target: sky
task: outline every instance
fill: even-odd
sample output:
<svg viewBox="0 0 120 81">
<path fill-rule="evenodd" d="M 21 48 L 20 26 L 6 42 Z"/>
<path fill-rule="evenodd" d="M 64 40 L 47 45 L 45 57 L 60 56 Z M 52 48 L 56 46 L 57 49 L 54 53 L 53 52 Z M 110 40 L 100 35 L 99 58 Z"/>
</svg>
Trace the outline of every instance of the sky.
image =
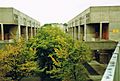
<svg viewBox="0 0 120 81">
<path fill-rule="evenodd" d="M 18 10 L 37 20 L 40 21 L 42 25 L 48 23 L 66 23 L 71 19 L 83 11 L 91 6 L 114 6 L 112 5 L 117 6 L 115 5 L 119 6 L 120 4 L 120 0 L 0 0 L 0 7 L 13 7 Z"/>
</svg>

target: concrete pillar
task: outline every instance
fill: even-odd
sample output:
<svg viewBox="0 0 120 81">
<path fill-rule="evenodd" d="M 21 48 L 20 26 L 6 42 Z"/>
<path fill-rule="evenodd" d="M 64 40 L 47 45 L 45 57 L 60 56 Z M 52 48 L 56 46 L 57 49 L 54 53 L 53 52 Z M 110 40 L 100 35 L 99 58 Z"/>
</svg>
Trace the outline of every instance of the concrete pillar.
<svg viewBox="0 0 120 81">
<path fill-rule="evenodd" d="M 21 19 L 19 15 L 18 17 L 18 39 L 20 39 L 21 35 L 21 25 L 20 27 Z"/>
<path fill-rule="evenodd" d="M 102 22 L 100 22 L 100 41 L 102 38 Z"/>
<path fill-rule="evenodd" d="M 74 30 L 74 39 L 75 41 L 77 39 L 76 35 L 77 37 L 76 27 L 75 25 Z"/>
<path fill-rule="evenodd" d="M 20 39 L 21 35 L 21 27 L 19 23 L 18 25 L 18 36 Z"/>
<path fill-rule="evenodd" d="M 28 40 L 28 26 L 26 26 L 26 40 Z"/>
<path fill-rule="evenodd" d="M 80 26 L 78 26 L 78 40 L 80 40 Z"/>
<path fill-rule="evenodd" d="M 88 40 L 87 39 L 87 27 L 85 23 L 84 28 L 84 41 Z"/>
<path fill-rule="evenodd" d="M 87 30 L 86 19 L 86 15 L 84 18 L 84 41 L 87 41 Z"/>
<path fill-rule="evenodd" d="M 1 24 L 1 35 L 3 41 L 4 39 L 4 28 L 2 22 Z"/>
<path fill-rule="evenodd" d="M 34 29 L 34 36 L 36 36 L 36 32 L 37 24 L 35 24 Z"/>
<path fill-rule="evenodd" d="M 31 39 L 33 36 L 33 30 L 31 26 Z"/>
</svg>

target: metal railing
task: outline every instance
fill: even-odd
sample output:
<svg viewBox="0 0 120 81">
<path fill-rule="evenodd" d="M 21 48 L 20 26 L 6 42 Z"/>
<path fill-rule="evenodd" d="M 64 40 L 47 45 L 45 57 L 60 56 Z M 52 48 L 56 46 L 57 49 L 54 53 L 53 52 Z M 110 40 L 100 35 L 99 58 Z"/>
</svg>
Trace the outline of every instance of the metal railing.
<svg viewBox="0 0 120 81">
<path fill-rule="evenodd" d="M 120 42 L 119 42 L 116 47 L 114 52 L 112 56 L 106 69 L 101 81 L 120 81 L 120 54 L 119 56 L 120 52 Z"/>
</svg>

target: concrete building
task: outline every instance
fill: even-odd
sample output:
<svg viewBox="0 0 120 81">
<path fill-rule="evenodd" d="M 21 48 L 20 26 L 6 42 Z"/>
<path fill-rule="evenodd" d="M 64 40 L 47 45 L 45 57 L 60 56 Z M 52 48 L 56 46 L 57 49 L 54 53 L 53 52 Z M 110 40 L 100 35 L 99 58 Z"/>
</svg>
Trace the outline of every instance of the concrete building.
<svg viewBox="0 0 120 81">
<path fill-rule="evenodd" d="M 19 11 L 15 9 L 10 7 L 8 8 L 4 7 L 0 7 L 0 41 L 6 41 L 10 42 L 10 40 L 12 40 L 14 38 L 19 39 L 21 37 L 25 38 L 27 40 L 32 37 L 36 35 L 36 31 L 39 26 L 40 28 L 40 23 L 34 19 Z"/>
<path fill-rule="evenodd" d="M 95 78 L 94 76 L 90 74 L 90 76 L 91 80 L 95 81 L 120 81 L 119 75 L 120 75 L 120 55 L 120 42 L 117 41 L 120 41 L 120 12 L 120 6 L 94 6 L 90 7 L 69 21 L 68 22 L 68 28 L 67 26 L 68 32 L 74 39 L 75 40 L 85 41 L 92 50 L 93 54 L 93 58 L 94 56 L 95 58 L 94 62 L 88 64 L 100 75 L 95 74 Z M 99 61 L 97 61 L 96 55 L 98 55 L 99 53 Z M 108 64 L 107 68 L 104 68 L 102 68 L 107 66 L 103 64 Z M 99 68 L 95 67 L 97 66 L 101 67 Z M 104 71 L 105 69 L 106 69 L 105 74 Z M 117 46 L 117 42 L 119 44 Z M 88 70 L 89 72 L 89 68 L 87 68 Z M 102 72 L 104 72 L 103 73 L 99 73 Z M 102 78 L 102 80 L 100 79 Z M 96 62 L 98 63 L 95 63 Z M 101 66 L 102 65 L 104 66 Z M 103 76 L 103 79 L 102 77 Z"/>
<path fill-rule="evenodd" d="M 87 41 L 100 41 L 98 40 L 104 41 L 108 40 L 115 41 L 120 41 L 120 6 L 94 6 L 90 7 L 72 19 L 68 22 L 68 33 L 71 34 L 74 39 L 82 40 Z"/>
</svg>

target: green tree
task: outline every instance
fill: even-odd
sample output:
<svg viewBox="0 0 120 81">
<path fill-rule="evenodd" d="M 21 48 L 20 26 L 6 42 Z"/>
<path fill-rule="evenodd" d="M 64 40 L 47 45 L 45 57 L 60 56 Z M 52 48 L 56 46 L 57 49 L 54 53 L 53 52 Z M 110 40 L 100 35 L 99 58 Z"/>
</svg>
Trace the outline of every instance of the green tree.
<svg viewBox="0 0 120 81">
<path fill-rule="evenodd" d="M 83 65 L 83 63 L 89 61 L 90 59 L 91 53 L 90 55 L 90 50 L 82 41 L 81 43 L 77 41 L 73 41 L 73 40 L 70 36 L 66 34 L 61 30 L 57 27 L 43 26 L 41 29 L 39 29 L 37 36 L 32 40 L 29 42 L 29 46 L 30 44 L 31 48 L 36 49 L 36 54 L 38 57 L 37 59 L 39 64 L 40 72 L 40 76 L 42 80 L 43 81 L 62 81 L 60 80 L 67 81 L 85 81 L 85 78 L 87 78 L 87 73 Z"/>
<path fill-rule="evenodd" d="M 22 78 L 26 76 L 30 76 L 34 74 L 37 69 L 38 71 L 38 66 L 36 61 L 35 60 L 35 53 L 36 51 L 31 48 L 28 48 L 26 43 L 22 39 L 20 40 L 19 41 L 14 43 L 15 44 L 10 44 L 6 46 L 5 47 L 5 48 L 0 50 L 0 72 L 1 70 L 0 74 L 0 78 L 1 80 L 5 80 L 6 81 L 7 77 L 8 78 L 12 80 L 18 81 L 22 79 Z"/>
<path fill-rule="evenodd" d="M 88 77 L 89 79 L 87 71 L 83 65 L 85 63 L 91 60 L 91 52 L 89 47 L 83 42 L 81 42 L 75 41 L 73 45 L 72 46 L 71 50 L 70 50 L 68 58 L 64 60 L 63 65 L 63 70 L 62 68 L 63 73 L 61 74 L 65 77 L 63 77 L 63 81 L 88 81 Z"/>
<path fill-rule="evenodd" d="M 57 49 L 67 51 L 66 46 L 67 48 L 67 38 L 70 38 L 66 36 L 64 32 L 63 34 L 63 31 L 58 28 L 54 27 L 44 27 L 42 28 L 38 31 L 37 37 L 36 35 L 35 39 L 31 40 L 31 44 L 30 44 L 32 48 L 37 50 L 36 53 L 36 54 L 38 57 L 39 66 L 41 70 L 41 71 L 40 75 L 42 80 L 44 81 L 48 81 L 49 80 L 53 81 L 53 79 L 51 77 L 51 73 L 48 72 L 50 71 L 54 68 L 52 67 L 56 67 L 57 62 L 58 64 L 57 59 L 53 59 L 56 58 L 57 58 L 58 55 L 56 54 L 55 50 L 57 50 Z M 61 54 L 65 56 L 66 55 L 67 55 L 66 51 L 64 54 Z"/>
</svg>

